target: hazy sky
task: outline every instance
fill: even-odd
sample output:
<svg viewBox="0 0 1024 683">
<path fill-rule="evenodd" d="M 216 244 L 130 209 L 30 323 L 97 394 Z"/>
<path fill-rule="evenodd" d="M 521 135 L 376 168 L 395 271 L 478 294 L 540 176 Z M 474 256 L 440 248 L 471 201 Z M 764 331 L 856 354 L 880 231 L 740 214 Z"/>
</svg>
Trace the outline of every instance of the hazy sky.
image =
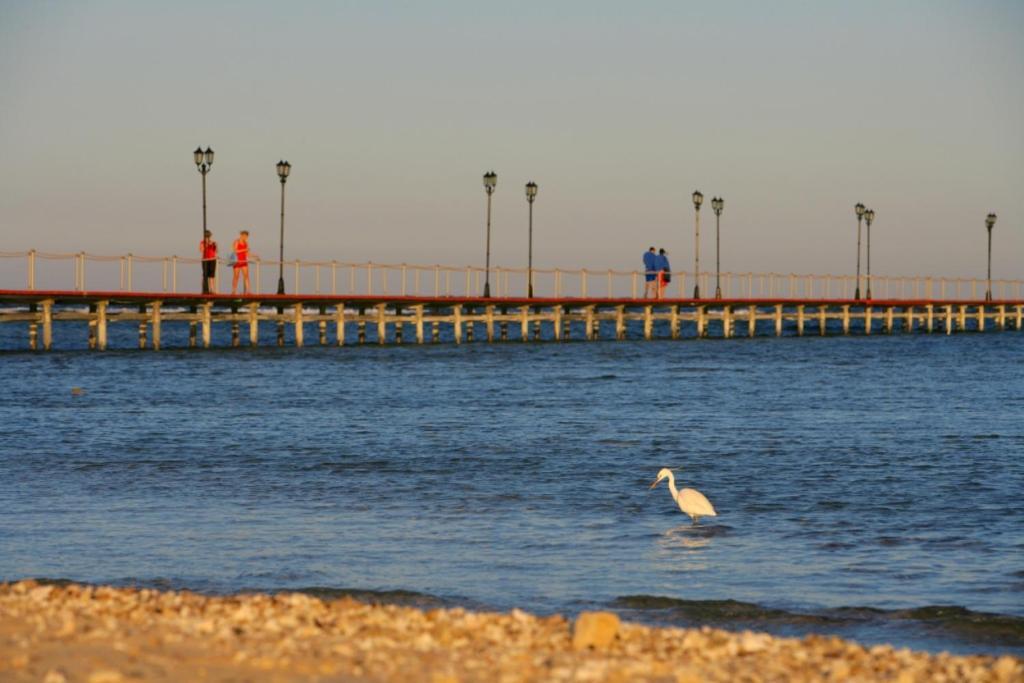
<svg viewBox="0 0 1024 683">
<path fill-rule="evenodd" d="M 242 227 L 252 228 L 255 251 L 268 258 L 278 250 L 279 186 L 274 166 L 283 157 L 294 165 L 288 184 L 286 249 L 288 257 L 483 265 L 486 198 L 480 176 L 491 168 L 498 173 L 493 222 L 493 263 L 525 265 L 527 214 L 523 186 L 531 178 L 541 186 L 535 207 L 535 263 L 542 265 L 636 268 L 644 247 L 666 246 L 676 269 L 693 267 L 693 189 L 726 198 L 722 227 L 723 270 L 853 273 L 855 262 L 857 200 L 877 209 L 872 255 L 874 273 L 984 275 L 986 213 L 996 211 L 994 275 L 1024 278 L 1024 3 L 1018 2 L 388 2 L 0 1 L 0 146 L 5 168 L 0 196 L 0 248 L 191 256 L 201 231 L 200 177 L 191 159 L 194 147 L 212 145 L 217 156 L 208 180 L 210 225 L 223 243 Z M 701 265 L 713 263 L 713 215 L 705 204 Z"/>
</svg>

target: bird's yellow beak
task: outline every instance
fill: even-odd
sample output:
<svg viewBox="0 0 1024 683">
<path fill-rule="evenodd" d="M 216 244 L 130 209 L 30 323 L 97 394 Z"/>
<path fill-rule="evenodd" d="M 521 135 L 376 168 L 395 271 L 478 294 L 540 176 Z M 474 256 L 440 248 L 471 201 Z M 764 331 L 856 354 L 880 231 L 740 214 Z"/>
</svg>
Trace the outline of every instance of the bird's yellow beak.
<svg viewBox="0 0 1024 683">
<path fill-rule="evenodd" d="M 652 489 L 656 487 L 660 482 L 662 480 L 658 479 L 653 482 L 649 488 Z"/>
</svg>

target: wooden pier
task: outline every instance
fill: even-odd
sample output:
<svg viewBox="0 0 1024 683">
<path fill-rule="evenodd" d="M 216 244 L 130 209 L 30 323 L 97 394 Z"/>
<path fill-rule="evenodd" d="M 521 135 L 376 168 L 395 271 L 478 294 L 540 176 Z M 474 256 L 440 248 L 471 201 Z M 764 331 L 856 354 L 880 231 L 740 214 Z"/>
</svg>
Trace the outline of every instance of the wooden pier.
<svg viewBox="0 0 1024 683">
<path fill-rule="evenodd" d="M 0 290 L 0 322 L 25 325 L 27 349 L 46 350 L 53 348 L 55 326 L 62 325 L 65 338 L 77 334 L 69 326 L 77 323 L 88 349 L 111 349 L 111 325 L 132 326 L 131 348 L 255 346 L 269 343 L 281 346 L 426 343 L 488 341 L 721 338 L 772 336 L 979 332 L 1024 329 L 1024 300 L 979 301 L 965 300 L 667 299 L 519 298 L 285 295 L 238 296 L 154 293 Z M 177 344 L 168 344 L 170 330 L 175 329 Z"/>
</svg>

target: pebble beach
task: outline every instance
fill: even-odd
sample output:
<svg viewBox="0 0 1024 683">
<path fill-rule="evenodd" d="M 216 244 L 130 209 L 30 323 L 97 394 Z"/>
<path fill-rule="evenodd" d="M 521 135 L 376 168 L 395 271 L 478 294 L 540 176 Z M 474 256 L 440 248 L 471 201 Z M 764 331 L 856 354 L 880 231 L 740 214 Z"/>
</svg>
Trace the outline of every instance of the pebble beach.
<svg viewBox="0 0 1024 683">
<path fill-rule="evenodd" d="M 955 656 L 915 652 L 883 645 L 867 648 L 835 637 L 777 638 L 765 634 L 711 629 L 658 628 L 624 622 L 609 612 L 584 612 L 572 621 L 560 615 L 540 617 L 516 610 L 506 613 L 477 613 L 458 608 L 426 610 L 409 607 L 367 604 L 346 597 L 329 601 L 301 593 L 207 596 L 194 593 L 68 584 L 41 584 L 31 580 L 0 584 L 0 681 L 57 683 L 118 683 L 130 681 L 401 681 L 436 683 L 484 681 L 641 681 L 681 683 L 704 681 L 956 681 L 999 682 L 1024 681 L 1024 662 L 1015 657 Z"/>
</svg>

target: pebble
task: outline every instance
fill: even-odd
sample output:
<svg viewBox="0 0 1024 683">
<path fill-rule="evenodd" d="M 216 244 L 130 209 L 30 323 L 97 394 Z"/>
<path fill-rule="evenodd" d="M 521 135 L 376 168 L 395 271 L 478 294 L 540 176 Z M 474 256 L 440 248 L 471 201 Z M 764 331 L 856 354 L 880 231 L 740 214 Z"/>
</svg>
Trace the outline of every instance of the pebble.
<svg viewBox="0 0 1024 683">
<path fill-rule="evenodd" d="M 883 645 L 867 648 L 833 637 L 780 638 L 753 632 L 732 633 L 717 629 L 656 628 L 622 622 L 611 612 L 583 612 L 572 624 L 561 616 L 537 617 L 518 609 L 506 614 L 468 612 L 463 609 L 421 611 L 408 607 L 366 605 L 347 598 L 327 602 L 304 594 L 209 597 L 188 593 L 69 585 L 55 586 L 26 581 L 0 585 L 0 680 L 52 683 L 126 683 L 130 681 L 242 681 L 359 680 L 448 683 L 551 681 L 660 681 L 682 683 L 726 681 L 895 681 L 905 683 L 941 681 L 1024 682 L 1024 663 L 1017 657 L 931 655 Z"/>
<path fill-rule="evenodd" d="M 579 615 L 575 623 L 573 638 L 573 648 L 578 651 L 588 649 L 605 649 L 613 642 L 619 630 L 620 622 L 618 615 L 607 612 L 584 612 Z"/>
</svg>

